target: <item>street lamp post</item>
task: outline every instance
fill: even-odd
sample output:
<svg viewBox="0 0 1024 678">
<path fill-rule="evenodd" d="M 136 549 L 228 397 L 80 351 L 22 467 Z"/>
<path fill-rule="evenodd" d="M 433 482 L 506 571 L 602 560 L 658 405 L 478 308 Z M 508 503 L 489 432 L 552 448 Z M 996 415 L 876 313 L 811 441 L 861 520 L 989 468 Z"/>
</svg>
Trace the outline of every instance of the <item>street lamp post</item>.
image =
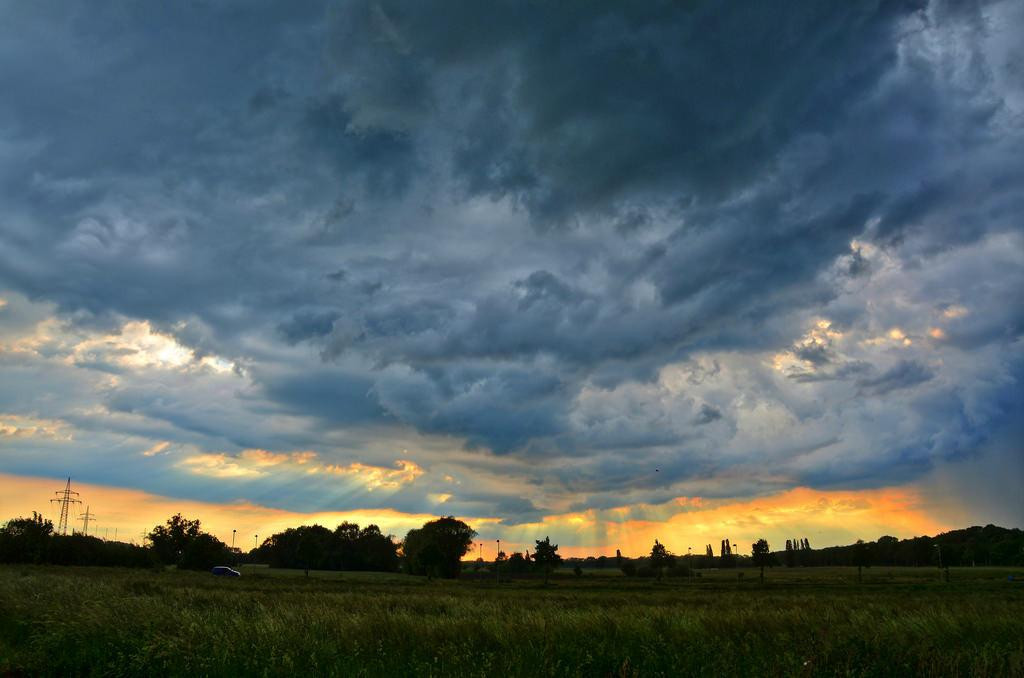
<svg viewBox="0 0 1024 678">
<path fill-rule="evenodd" d="M 500 539 L 497 539 L 497 549 L 495 561 L 495 565 L 496 583 L 500 584 L 500 556 L 501 552 L 500 545 Z"/>
<path fill-rule="evenodd" d="M 237 530 L 233 529 L 232 532 L 232 541 L 231 545 L 232 551 L 235 547 L 235 542 L 236 534 Z"/>
</svg>

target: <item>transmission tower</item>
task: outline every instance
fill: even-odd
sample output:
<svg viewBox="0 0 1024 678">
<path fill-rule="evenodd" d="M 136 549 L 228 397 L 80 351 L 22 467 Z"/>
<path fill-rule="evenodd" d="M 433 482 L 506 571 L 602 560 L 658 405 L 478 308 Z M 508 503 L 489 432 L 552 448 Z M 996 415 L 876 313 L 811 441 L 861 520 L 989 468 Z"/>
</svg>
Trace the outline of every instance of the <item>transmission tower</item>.
<svg viewBox="0 0 1024 678">
<path fill-rule="evenodd" d="M 71 490 L 70 481 L 69 477 L 65 488 L 61 491 L 55 492 L 56 498 L 50 499 L 51 503 L 60 503 L 60 516 L 58 524 L 57 532 L 63 534 L 67 534 L 69 507 L 74 504 L 80 504 L 81 502 L 77 497 L 79 493 Z"/>
<path fill-rule="evenodd" d="M 85 513 L 80 515 L 79 517 L 83 522 L 83 534 L 87 534 L 88 530 L 89 522 L 97 517 L 95 514 L 91 514 L 88 505 Z"/>
</svg>

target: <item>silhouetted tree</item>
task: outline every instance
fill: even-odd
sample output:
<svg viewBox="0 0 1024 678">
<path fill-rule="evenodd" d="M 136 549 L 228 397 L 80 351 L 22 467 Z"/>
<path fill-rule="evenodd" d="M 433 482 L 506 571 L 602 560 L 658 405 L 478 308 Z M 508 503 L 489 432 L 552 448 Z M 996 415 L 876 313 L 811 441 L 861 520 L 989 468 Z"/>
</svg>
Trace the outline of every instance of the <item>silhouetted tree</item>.
<svg viewBox="0 0 1024 678">
<path fill-rule="evenodd" d="M 359 569 L 390 572 L 397 571 L 399 562 L 398 553 L 398 545 L 391 536 L 383 534 L 377 525 L 371 524 L 360 530 L 354 544 L 354 551 L 357 557 L 355 561 Z"/>
<path fill-rule="evenodd" d="M 331 557 L 332 531 L 319 525 L 290 528 L 266 538 L 257 550 L 259 559 L 276 568 L 327 569 L 324 562 Z"/>
<path fill-rule="evenodd" d="M 409 573 L 450 578 L 458 577 L 461 567 L 461 559 L 471 548 L 476 532 L 465 523 L 450 516 L 428 522 L 418 529 L 410 530 L 403 542 L 403 551 Z"/>
<path fill-rule="evenodd" d="M 791 568 L 796 565 L 796 556 L 794 548 L 795 540 L 787 539 L 785 547 L 785 562 L 786 566 Z"/>
<path fill-rule="evenodd" d="M 168 519 L 165 524 L 156 526 L 147 537 L 157 558 L 165 564 L 173 564 L 182 569 L 208 569 L 218 564 L 222 564 L 233 561 L 230 549 L 222 542 L 212 535 L 202 532 L 200 520 L 187 520 L 179 513 Z"/>
<path fill-rule="evenodd" d="M 188 542 L 177 564 L 180 569 L 208 570 L 216 565 L 231 562 L 231 556 L 228 546 L 212 535 L 200 532 L 197 536 Z"/>
<path fill-rule="evenodd" d="M 655 571 L 659 582 L 662 578 L 664 569 L 674 566 L 675 562 L 675 556 L 666 549 L 667 548 L 656 539 L 649 557 L 650 565 Z"/>
<path fill-rule="evenodd" d="M 760 580 L 762 584 L 764 580 L 764 567 L 772 565 L 772 558 L 768 542 L 763 538 L 752 544 L 752 557 L 754 565 L 760 568 Z"/>
<path fill-rule="evenodd" d="M 795 554 L 794 554 L 799 565 L 806 566 L 813 564 L 813 555 L 810 548 L 809 541 L 805 538 L 799 538 L 794 545 Z"/>
<path fill-rule="evenodd" d="M 522 573 L 527 571 L 530 566 L 530 560 L 521 553 L 519 552 L 514 552 L 509 558 L 507 568 L 510 573 Z"/>
<path fill-rule="evenodd" d="M 720 567 L 725 568 L 730 568 L 735 567 L 736 561 L 730 541 L 726 539 L 721 540 L 720 557 Z"/>
<path fill-rule="evenodd" d="M 551 571 L 561 562 L 562 558 L 557 552 L 558 548 L 557 544 L 551 544 L 549 536 L 542 540 L 536 540 L 536 545 L 534 555 L 534 562 L 543 570 L 545 577 L 545 585 L 547 585 Z"/>
<path fill-rule="evenodd" d="M 156 526 L 149 534 L 147 538 L 154 552 L 160 561 L 168 565 L 172 564 L 177 565 L 182 558 L 190 543 L 197 538 L 201 532 L 201 525 L 200 520 L 188 520 L 178 513 L 167 520 L 165 524 Z"/>
<path fill-rule="evenodd" d="M 0 529 L 0 562 L 47 563 L 48 550 L 53 532 L 53 523 L 34 511 L 32 518 L 17 518 L 9 520 L 4 527 Z"/>
</svg>

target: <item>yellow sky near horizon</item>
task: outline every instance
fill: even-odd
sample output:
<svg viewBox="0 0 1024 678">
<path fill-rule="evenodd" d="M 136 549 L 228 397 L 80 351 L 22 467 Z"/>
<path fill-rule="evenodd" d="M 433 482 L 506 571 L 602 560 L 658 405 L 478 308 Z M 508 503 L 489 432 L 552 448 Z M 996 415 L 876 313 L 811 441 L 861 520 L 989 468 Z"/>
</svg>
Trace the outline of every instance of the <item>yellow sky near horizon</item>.
<svg viewBox="0 0 1024 678">
<path fill-rule="evenodd" d="M 884 534 L 903 537 L 937 533 L 953 527 L 929 515 L 920 494 L 912 487 L 824 492 L 803 487 L 754 499 L 709 501 L 696 498 L 680 498 L 670 504 L 653 507 L 630 507 L 546 516 L 541 522 L 502 526 L 496 516 L 459 516 L 481 533 L 470 556 L 475 557 L 482 542 L 484 557 L 493 557 L 496 537 L 506 552 L 531 548 L 534 540 L 550 535 L 564 556 L 613 555 L 618 548 L 626 556 L 644 555 L 656 538 L 675 553 L 701 553 L 709 542 L 717 554 L 721 539 L 728 538 L 744 554 L 755 539 L 765 537 L 777 549 L 790 537 L 808 538 L 815 547 L 852 542 L 858 538 L 872 540 Z M 236 545 L 244 549 L 251 548 L 255 540 L 297 525 L 317 523 L 332 528 L 344 520 L 364 525 L 375 522 L 383 531 L 401 537 L 406 531 L 438 516 L 379 509 L 302 513 L 244 502 L 226 504 L 165 497 L 140 490 L 71 482 L 84 504 L 72 512 L 74 529 L 81 529 L 80 513 L 87 507 L 97 517 L 89 532 L 103 537 L 120 539 L 141 542 L 145 532 L 175 513 L 202 520 L 204 528 L 229 544 L 236 529 Z M 0 474 L 0 521 L 37 511 L 56 522 L 60 508 L 48 502 L 65 482 L 61 479 Z"/>
</svg>

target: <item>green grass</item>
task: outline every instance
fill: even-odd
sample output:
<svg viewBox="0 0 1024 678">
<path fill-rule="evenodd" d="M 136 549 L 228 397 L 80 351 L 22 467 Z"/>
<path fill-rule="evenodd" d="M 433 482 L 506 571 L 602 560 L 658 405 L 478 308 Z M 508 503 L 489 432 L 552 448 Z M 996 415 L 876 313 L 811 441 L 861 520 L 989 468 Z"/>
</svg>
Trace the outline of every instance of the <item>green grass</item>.
<svg viewBox="0 0 1024 678">
<path fill-rule="evenodd" d="M 1008 573 L 1024 579 L 1024 569 L 954 569 L 947 584 L 934 569 L 871 568 L 858 585 L 855 569 L 771 569 L 762 587 L 755 571 L 705 571 L 700 579 L 653 582 L 596 571 L 579 578 L 559 572 L 549 588 L 534 580 L 495 585 L 492 581 L 428 582 L 421 578 L 368 573 L 303 572 L 251 568 L 239 579 L 220 579 L 204 573 L 132 571 L 110 569 L 0 566 L 0 675 L 193 675 L 513 676 L 840 675 L 865 676 L 916 675 L 1024 676 L 1024 584 L 1007 582 Z"/>
</svg>

